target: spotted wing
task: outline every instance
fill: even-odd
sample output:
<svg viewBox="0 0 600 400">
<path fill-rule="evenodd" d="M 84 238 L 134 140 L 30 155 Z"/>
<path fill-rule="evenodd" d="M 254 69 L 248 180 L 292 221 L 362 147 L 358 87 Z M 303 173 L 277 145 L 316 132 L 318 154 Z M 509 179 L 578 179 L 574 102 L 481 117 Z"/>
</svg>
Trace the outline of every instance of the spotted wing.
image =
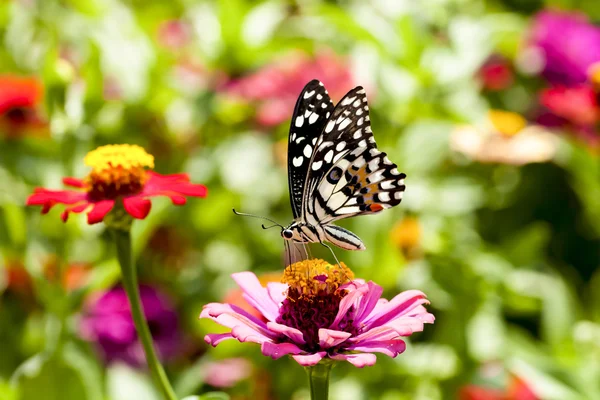
<svg viewBox="0 0 600 400">
<path fill-rule="evenodd" d="M 315 144 L 333 110 L 334 106 L 326 90 L 321 82 L 317 80 L 312 80 L 303 89 L 296 103 L 290 126 L 288 149 L 288 178 L 290 201 L 294 218 L 300 217 L 303 207 L 302 203 L 305 183 L 310 161 Z"/>
<path fill-rule="evenodd" d="M 366 93 L 362 87 L 357 87 L 349 92 L 335 108 L 324 129 L 323 134 L 318 140 L 311 162 L 305 189 L 304 216 L 306 222 L 313 225 L 319 224 L 324 225 L 339 219 L 358 215 L 375 213 L 394 206 L 400 203 L 405 189 L 404 180 L 406 175 L 399 172 L 396 165 L 390 161 L 385 153 L 378 150 L 371 128 Z"/>
</svg>

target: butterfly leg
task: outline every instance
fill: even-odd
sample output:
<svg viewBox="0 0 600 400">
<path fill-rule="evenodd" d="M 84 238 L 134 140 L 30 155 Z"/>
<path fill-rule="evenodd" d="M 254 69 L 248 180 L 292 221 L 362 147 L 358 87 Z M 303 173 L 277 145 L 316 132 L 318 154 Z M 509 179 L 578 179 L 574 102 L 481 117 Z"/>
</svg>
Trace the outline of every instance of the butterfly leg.
<svg viewBox="0 0 600 400">
<path fill-rule="evenodd" d="M 341 265 L 339 261 L 336 256 L 331 247 L 323 242 L 319 242 L 321 245 L 329 249 L 329 250 L 333 256 L 336 261 L 337 265 L 341 268 Z"/>
</svg>

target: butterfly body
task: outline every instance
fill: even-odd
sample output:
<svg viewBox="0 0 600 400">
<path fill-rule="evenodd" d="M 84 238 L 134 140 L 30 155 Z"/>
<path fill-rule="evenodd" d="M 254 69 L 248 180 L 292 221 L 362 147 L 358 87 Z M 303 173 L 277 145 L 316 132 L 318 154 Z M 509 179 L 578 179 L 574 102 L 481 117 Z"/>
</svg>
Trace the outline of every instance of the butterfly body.
<svg viewBox="0 0 600 400">
<path fill-rule="evenodd" d="M 348 250 L 362 250 L 366 248 L 358 236 L 347 230 L 333 224 L 337 220 L 353 216 L 377 213 L 400 203 L 405 189 L 404 182 L 405 174 L 399 172 L 395 164 L 390 161 L 385 153 L 378 150 L 372 133 L 366 95 L 362 87 L 356 87 L 346 94 L 335 107 L 323 85 L 316 79 L 306 85 L 298 98 L 290 126 L 288 149 L 288 176 L 290 200 L 295 221 L 282 230 L 282 238 L 298 243 L 322 243 L 326 241 Z"/>
<path fill-rule="evenodd" d="M 347 250 L 364 250 L 366 247 L 356 235 L 346 229 L 333 225 L 311 225 L 307 223 L 295 221 L 287 227 L 282 230 L 281 235 L 284 239 L 299 243 L 322 243 L 325 241 L 335 244 L 337 246 Z"/>
</svg>

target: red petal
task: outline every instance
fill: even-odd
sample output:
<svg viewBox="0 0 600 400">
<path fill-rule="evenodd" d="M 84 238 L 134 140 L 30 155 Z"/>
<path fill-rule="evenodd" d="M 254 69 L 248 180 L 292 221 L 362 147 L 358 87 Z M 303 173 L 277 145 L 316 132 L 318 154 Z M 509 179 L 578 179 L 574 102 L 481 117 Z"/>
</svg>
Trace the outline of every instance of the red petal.
<svg viewBox="0 0 600 400">
<path fill-rule="evenodd" d="M 71 177 L 66 177 L 62 180 L 65 185 L 73 187 L 82 188 L 85 186 L 83 180 Z"/>
<path fill-rule="evenodd" d="M 185 174 L 177 174 L 164 176 L 153 172 L 149 172 L 149 179 L 146 183 L 143 190 L 142 195 L 147 196 L 157 196 L 162 195 L 170 197 L 174 204 L 179 205 L 185 204 L 185 196 L 206 197 L 207 193 L 207 188 L 203 185 L 189 183 L 189 177 Z"/>
<path fill-rule="evenodd" d="M 80 213 L 84 211 L 89 207 L 91 203 L 87 202 L 74 206 L 66 208 L 61 215 L 61 219 L 65 222 L 67 221 L 70 213 L 72 212 L 76 213 Z"/>
<path fill-rule="evenodd" d="M 87 194 L 83 192 L 73 191 L 69 190 L 65 191 L 56 191 L 40 188 L 36 188 L 33 194 L 29 196 L 26 201 L 26 205 L 45 205 L 49 204 L 53 205 L 57 203 L 66 204 L 72 204 L 77 203 L 86 199 Z"/>
<path fill-rule="evenodd" d="M 94 205 L 93 209 L 87 214 L 88 224 L 93 224 L 97 223 L 102 222 L 107 213 L 110 212 L 114 205 L 114 200 L 103 200 L 93 204 Z"/>
<path fill-rule="evenodd" d="M 133 196 L 131 197 L 127 197 L 123 199 L 123 204 L 125 209 L 129 214 L 135 218 L 139 219 L 143 219 L 147 216 L 150 211 L 151 207 L 151 202 L 148 200 L 138 196 Z"/>
</svg>

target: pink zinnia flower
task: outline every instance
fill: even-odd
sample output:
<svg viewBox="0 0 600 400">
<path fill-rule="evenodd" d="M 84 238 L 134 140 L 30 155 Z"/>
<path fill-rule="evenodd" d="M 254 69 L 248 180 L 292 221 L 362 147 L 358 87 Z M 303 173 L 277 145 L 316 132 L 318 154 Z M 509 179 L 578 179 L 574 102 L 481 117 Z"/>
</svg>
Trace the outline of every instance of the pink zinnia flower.
<svg viewBox="0 0 600 400">
<path fill-rule="evenodd" d="M 227 333 L 205 335 L 205 340 L 214 347 L 226 339 L 236 339 L 241 342 L 259 343 L 263 354 L 276 359 L 289 354 L 302 366 L 314 366 L 324 358 L 347 361 L 358 367 L 373 365 L 376 360 L 375 351 L 395 358 L 407 348 L 403 338 L 424 329 L 424 323 L 434 323 L 434 316 L 428 312 L 423 305 L 428 303 L 423 292 L 412 290 L 401 293 L 389 301 L 380 297 L 384 289 L 374 283 L 353 279 L 353 272 L 344 265 L 332 265 L 322 260 L 313 259 L 296 263 L 286 268 L 282 283 L 269 282 L 265 288 L 251 271 L 232 274 L 233 278 L 243 290 L 246 301 L 261 313 L 266 322 L 231 304 L 212 303 L 205 306 L 199 318 L 209 318 L 230 329 Z"/>
<path fill-rule="evenodd" d="M 66 222 L 71 212 L 80 213 L 88 210 L 87 219 L 89 224 L 100 223 L 115 206 L 122 207 L 126 213 L 137 219 L 143 219 L 150 213 L 151 203 L 148 197 L 159 196 L 168 196 L 175 205 L 185 205 L 188 196 L 205 197 L 208 191 L 205 186 L 191 183 L 187 174 L 162 175 L 146 169 L 154 167 L 154 157 L 138 146 L 124 144 L 102 146 L 87 154 L 84 161 L 93 169 L 84 180 L 69 177 L 63 178 L 63 183 L 80 190 L 51 190 L 37 187 L 27 200 L 27 205 L 39 205 L 43 207 L 42 213 L 47 213 L 57 203 L 68 205 L 60 217 Z"/>
</svg>

